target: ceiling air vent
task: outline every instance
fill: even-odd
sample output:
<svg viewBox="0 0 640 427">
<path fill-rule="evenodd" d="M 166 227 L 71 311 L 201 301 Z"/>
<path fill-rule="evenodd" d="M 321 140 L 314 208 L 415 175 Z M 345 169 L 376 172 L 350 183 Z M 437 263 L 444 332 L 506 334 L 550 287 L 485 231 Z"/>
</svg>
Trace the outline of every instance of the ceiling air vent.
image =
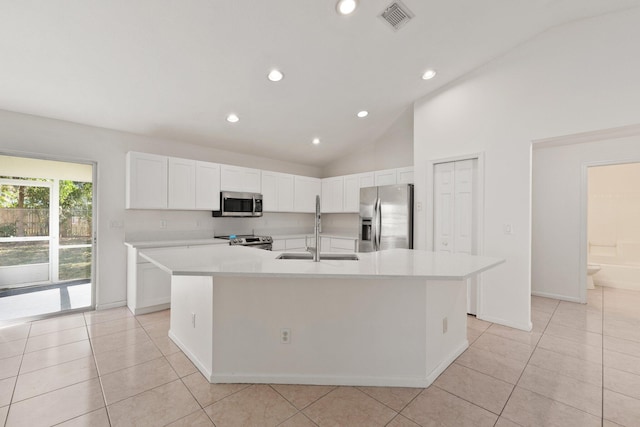
<svg viewBox="0 0 640 427">
<path fill-rule="evenodd" d="M 396 31 L 406 24 L 406 23 L 415 16 L 401 1 L 395 1 L 387 7 L 379 16 L 385 21 Z"/>
</svg>

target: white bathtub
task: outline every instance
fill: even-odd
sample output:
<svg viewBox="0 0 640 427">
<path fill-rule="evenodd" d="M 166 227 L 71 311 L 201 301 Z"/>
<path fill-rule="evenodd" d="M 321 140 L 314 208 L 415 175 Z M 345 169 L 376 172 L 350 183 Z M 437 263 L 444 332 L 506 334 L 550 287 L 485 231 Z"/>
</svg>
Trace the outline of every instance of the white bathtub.
<svg viewBox="0 0 640 427">
<path fill-rule="evenodd" d="M 617 288 L 636 290 L 640 291 L 640 264 L 627 264 L 623 265 L 607 264 L 598 264 L 601 266 L 601 270 L 593 276 L 595 285 Z"/>
</svg>

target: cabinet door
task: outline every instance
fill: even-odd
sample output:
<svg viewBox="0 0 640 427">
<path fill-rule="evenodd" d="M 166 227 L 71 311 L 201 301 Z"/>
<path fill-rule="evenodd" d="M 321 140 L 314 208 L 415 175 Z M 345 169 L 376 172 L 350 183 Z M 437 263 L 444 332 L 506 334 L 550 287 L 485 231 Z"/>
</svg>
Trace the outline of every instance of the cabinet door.
<svg viewBox="0 0 640 427">
<path fill-rule="evenodd" d="M 389 185 L 393 185 L 397 183 L 397 176 L 396 169 L 388 169 L 390 170 L 375 171 L 375 185 L 378 186 Z"/>
<path fill-rule="evenodd" d="M 263 196 L 263 212 L 275 212 L 279 211 L 278 200 L 278 193 L 277 189 L 278 185 L 277 173 L 273 172 L 266 171 L 262 171 L 261 182 L 261 193 Z"/>
<path fill-rule="evenodd" d="M 335 212 L 343 212 L 343 195 L 344 191 L 343 187 L 344 183 L 343 177 L 335 177 L 331 178 L 322 179 L 322 212 L 330 213 Z"/>
<path fill-rule="evenodd" d="M 133 209 L 167 209 L 167 157 L 145 153 L 129 152 L 126 156 L 126 208 Z"/>
<path fill-rule="evenodd" d="M 294 212 L 294 176 L 287 174 L 278 174 L 277 178 L 278 202 L 278 210 L 282 212 Z"/>
<path fill-rule="evenodd" d="M 331 252 L 356 252 L 356 239 L 351 239 L 331 238 Z"/>
<path fill-rule="evenodd" d="M 243 177 L 244 187 L 243 191 L 256 193 L 260 193 L 261 189 L 261 171 L 257 169 L 244 168 Z"/>
<path fill-rule="evenodd" d="M 400 184 L 413 184 L 414 182 L 414 169 L 412 166 L 410 167 L 401 168 L 397 169 L 397 183 Z"/>
<path fill-rule="evenodd" d="M 196 182 L 195 199 L 196 209 L 207 210 L 220 210 L 220 165 L 215 163 L 196 161 Z"/>
<path fill-rule="evenodd" d="M 358 175 L 359 183 L 359 187 L 362 188 L 367 187 L 371 187 L 376 185 L 375 180 L 375 176 L 374 172 L 369 172 L 365 173 L 362 173 Z"/>
<path fill-rule="evenodd" d="M 282 251 L 286 249 L 286 242 L 284 239 L 280 239 L 278 240 L 273 240 L 272 246 L 272 250 L 275 251 Z"/>
<path fill-rule="evenodd" d="M 171 276 L 153 264 L 149 263 L 143 263 L 137 265 L 138 273 L 137 287 L 138 293 L 137 308 L 142 308 L 156 305 L 169 303 L 171 294 Z"/>
<path fill-rule="evenodd" d="M 251 192 L 259 193 L 261 190 L 261 171 L 257 169 L 246 168 L 237 166 L 227 165 L 221 165 L 221 190 L 228 191 Z"/>
<path fill-rule="evenodd" d="M 168 160 L 168 209 L 195 209 L 195 161 L 170 157 Z"/>
<path fill-rule="evenodd" d="M 299 176 L 295 176 L 294 181 L 294 212 L 315 212 L 315 203 L 316 195 L 321 195 L 321 180 L 317 178 Z"/>
<path fill-rule="evenodd" d="M 349 175 L 344 177 L 343 194 L 343 211 L 346 212 L 356 213 L 359 212 L 359 191 L 360 187 L 359 182 L 359 175 Z"/>
</svg>

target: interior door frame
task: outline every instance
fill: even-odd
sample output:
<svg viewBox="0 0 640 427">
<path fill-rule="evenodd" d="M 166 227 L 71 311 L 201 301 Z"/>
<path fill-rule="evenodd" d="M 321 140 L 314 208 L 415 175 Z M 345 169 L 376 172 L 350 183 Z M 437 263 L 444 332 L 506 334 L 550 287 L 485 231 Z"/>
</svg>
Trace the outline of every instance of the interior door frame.
<svg viewBox="0 0 640 427">
<path fill-rule="evenodd" d="M 475 232 L 477 255 L 484 255 L 484 184 L 485 152 L 476 152 L 457 156 L 427 160 L 426 165 L 426 202 L 429 206 L 425 208 L 426 220 L 426 250 L 430 251 L 434 251 L 434 244 L 435 226 L 434 222 L 435 216 L 434 206 L 435 196 L 434 192 L 435 176 L 435 165 L 437 164 L 468 160 L 477 160 L 477 180 L 476 184 L 477 196 L 476 202 L 477 226 Z M 484 314 L 482 300 L 482 274 L 477 274 L 477 299 L 476 316 L 481 319 Z"/>
<path fill-rule="evenodd" d="M 18 157 L 61 162 L 90 165 L 92 168 L 92 242 L 91 265 L 91 306 L 84 308 L 65 311 L 67 313 L 79 311 L 95 310 L 97 306 L 98 272 L 98 229 L 98 162 L 93 160 L 86 159 L 52 155 L 44 153 L 37 153 L 16 151 L 1 149 L 0 154 L 4 156 Z M 45 318 L 58 315 L 58 312 L 50 315 L 37 316 L 37 318 Z M 32 320 L 36 320 L 35 316 Z"/>
<path fill-rule="evenodd" d="M 590 167 L 597 167 L 619 165 L 635 163 L 640 163 L 640 158 L 624 158 L 626 159 L 595 161 L 586 161 L 581 164 L 580 202 L 580 230 L 579 265 L 579 270 L 578 274 L 579 286 L 579 299 L 581 303 L 587 304 L 587 276 L 588 254 L 588 200 L 589 196 L 588 185 L 589 182 L 588 171 Z"/>
</svg>

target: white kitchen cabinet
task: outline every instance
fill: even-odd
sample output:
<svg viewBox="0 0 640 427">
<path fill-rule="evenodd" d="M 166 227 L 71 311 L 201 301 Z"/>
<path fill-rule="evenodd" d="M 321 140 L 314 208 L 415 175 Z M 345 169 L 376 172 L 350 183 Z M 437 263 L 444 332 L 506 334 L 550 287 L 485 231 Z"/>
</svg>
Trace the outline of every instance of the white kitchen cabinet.
<svg viewBox="0 0 640 427">
<path fill-rule="evenodd" d="M 195 208 L 199 210 L 210 210 L 215 211 L 220 210 L 220 164 L 200 161 L 196 161 L 195 198 Z"/>
<path fill-rule="evenodd" d="M 170 307 L 171 281 L 171 275 L 153 264 L 145 260 L 138 256 L 138 249 L 129 247 L 127 253 L 127 305 L 134 315 L 138 315 L 156 311 L 163 310 Z"/>
<path fill-rule="evenodd" d="M 268 212 L 294 212 L 294 176 L 289 174 L 280 173 L 268 171 L 262 171 L 261 178 L 261 192 L 263 196 L 263 211 Z"/>
<path fill-rule="evenodd" d="M 321 236 L 321 253 L 327 253 L 332 252 L 353 253 L 357 252 L 357 239 L 349 237 Z M 307 245 L 311 247 L 315 247 L 315 237 L 310 234 L 307 238 Z"/>
<path fill-rule="evenodd" d="M 196 208 L 196 193 L 195 189 L 196 183 L 196 161 L 185 159 L 168 157 L 168 200 L 167 204 L 169 209 L 178 209 L 191 210 Z"/>
<path fill-rule="evenodd" d="M 286 251 L 290 252 L 295 251 L 306 251 L 307 239 L 303 237 L 293 237 L 291 238 L 274 238 L 272 248 L 273 251 Z"/>
<path fill-rule="evenodd" d="M 261 170 L 229 165 L 221 165 L 221 191 L 229 191 L 248 192 L 259 193 L 261 190 Z"/>
<path fill-rule="evenodd" d="M 414 182 L 414 170 L 413 166 L 409 166 L 411 167 L 398 168 L 397 171 L 397 184 L 413 184 Z"/>
<path fill-rule="evenodd" d="M 126 188 L 125 186 L 126 200 L 125 205 L 127 209 L 167 209 L 168 161 L 167 157 L 153 154 L 134 152 L 128 152 L 126 156 Z"/>
<path fill-rule="evenodd" d="M 366 172 L 368 173 L 363 173 L 344 176 L 343 212 L 354 213 L 359 213 L 359 200 L 360 188 L 375 186 L 375 177 L 373 172 Z"/>
<path fill-rule="evenodd" d="M 375 186 L 389 185 L 393 185 L 397 183 L 397 169 L 386 169 L 388 170 L 375 171 Z"/>
<path fill-rule="evenodd" d="M 375 180 L 375 173 L 373 172 L 365 172 L 367 173 L 362 173 L 358 174 L 359 186 L 360 188 L 367 187 L 371 187 L 376 185 Z"/>
<path fill-rule="evenodd" d="M 330 213 L 343 212 L 344 178 L 342 177 L 334 177 L 332 178 L 326 178 L 321 180 L 321 207 L 323 213 Z"/>
<path fill-rule="evenodd" d="M 296 176 L 294 178 L 294 212 L 308 212 L 315 213 L 315 203 L 316 195 L 321 195 L 321 179 L 303 176 Z"/>
<path fill-rule="evenodd" d="M 345 238 L 331 237 L 330 239 L 328 251 L 331 252 L 347 252 L 352 253 L 357 252 L 357 239 L 353 238 Z"/>
</svg>

